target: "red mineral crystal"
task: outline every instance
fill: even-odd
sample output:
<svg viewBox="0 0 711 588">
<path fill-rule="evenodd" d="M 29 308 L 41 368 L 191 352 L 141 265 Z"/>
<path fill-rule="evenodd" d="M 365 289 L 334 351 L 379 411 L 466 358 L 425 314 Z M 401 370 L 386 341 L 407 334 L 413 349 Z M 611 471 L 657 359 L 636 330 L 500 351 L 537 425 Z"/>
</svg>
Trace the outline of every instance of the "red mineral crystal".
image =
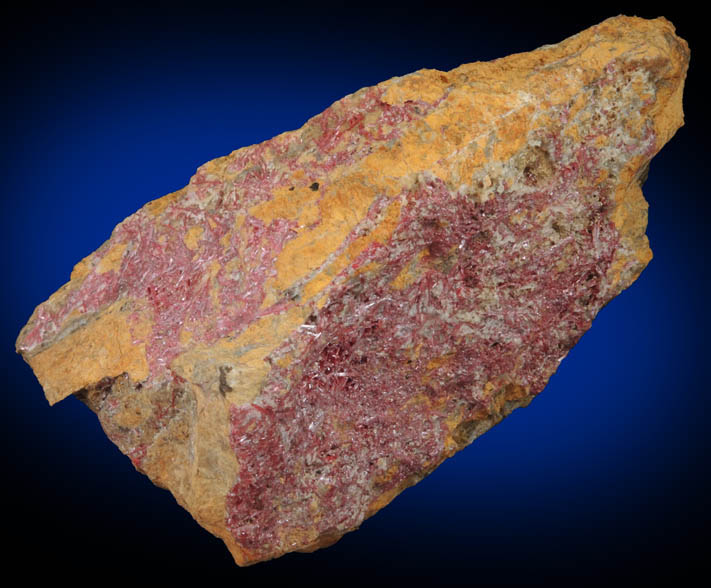
<svg viewBox="0 0 711 588">
<path fill-rule="evenodd" d="M 681 98 L 689 53 L 669 22 L 617 16 L 554 46 L 490 62 L 464 65 L 450 72 L 423 70 L 347 95 L 300 128 L 202 165 L 186 188 L 150 203 L 118 225 L 107 242 L 75 267 L 70 282 L 37 308 L 18 338 L 17 348 L 33 368 L 52 404 L 73 393 L 95 410 L 106 433 L 140 470 L 173 493 L 204 527 L 224 539 L 238 564 L 249 564 L 296 550 L 312 550 L 335 541 L 511 412 L 536 396 L 605 303 L 634 281 L 652 256 L 645 235 L 646 205 L 639 186 L 648 162 L 682 123 Z"/>
</svg>

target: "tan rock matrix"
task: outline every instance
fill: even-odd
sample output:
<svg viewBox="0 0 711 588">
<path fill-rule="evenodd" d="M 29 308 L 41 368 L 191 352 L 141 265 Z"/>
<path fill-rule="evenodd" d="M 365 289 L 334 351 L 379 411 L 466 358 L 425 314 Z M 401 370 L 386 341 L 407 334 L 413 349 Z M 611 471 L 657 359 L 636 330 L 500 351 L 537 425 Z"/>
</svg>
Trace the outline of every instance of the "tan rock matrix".
<svg viewBox="0 0 711 588">
<path fill-rule="evenodd" d="M 326 546 L 351 530 L 540 391 L 604 304 L 633 282 L 652 257 L 646 236 L 647 208 L 641 189 L 648 163 L 682 124 L 682 93 L 690 52 L 669 21 L 619 16 L 607 20 L 560 43 L 485 63 L 469 63 L 447 72 L 425 69 L 360 90 L 338 101 L 300 128 L 203 164 L 185 188 L 151 202 L 118 225 L 107 242 L 75 266 L 70 281 L 37 308 L 19 336 L 16 347 L 35 372 L 51 404 L 75 394 L 97 414 L 108 437 L 156 484 L 169 490 L 203 527 L 223 539 L 239 565 Z"/>
</svg>

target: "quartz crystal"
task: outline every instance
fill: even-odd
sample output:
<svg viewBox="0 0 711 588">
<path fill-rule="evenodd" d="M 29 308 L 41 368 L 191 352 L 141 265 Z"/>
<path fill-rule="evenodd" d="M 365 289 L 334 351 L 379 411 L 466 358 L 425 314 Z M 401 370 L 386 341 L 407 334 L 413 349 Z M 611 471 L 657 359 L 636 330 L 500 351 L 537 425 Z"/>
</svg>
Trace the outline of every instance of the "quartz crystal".
<svg viewBox="0 0 711 588">
<path fill-rule="evenodd" d="M 245 565 L 295 551 L 310 551 L 334 542 L 518 407 L 526 405 L 538 394 L 602 307 L 635 280 L 652 257 L 646 236 L 647 208 L 641 189 L 650 160 L 682 125 L 682 92 L 690 52 L 669 21 L 619 16 L 607 20 L 560 43 L 489 62 L 466 64 L 447 72 L 425 69 L 360 90 L 338 101 L 300 128 L 201 165 L 185 188 L 151 202 L 117 225 L 108 241 L 74 267 L 70 281 L 37 308 L 19 336 L 16 347 L 35 372 L 51 404 L 75 394 L 96 413 L 106 434 L 143 474 L 175 496 L 203 527 L 223 539 L 238 564 Z"/>
</svg>

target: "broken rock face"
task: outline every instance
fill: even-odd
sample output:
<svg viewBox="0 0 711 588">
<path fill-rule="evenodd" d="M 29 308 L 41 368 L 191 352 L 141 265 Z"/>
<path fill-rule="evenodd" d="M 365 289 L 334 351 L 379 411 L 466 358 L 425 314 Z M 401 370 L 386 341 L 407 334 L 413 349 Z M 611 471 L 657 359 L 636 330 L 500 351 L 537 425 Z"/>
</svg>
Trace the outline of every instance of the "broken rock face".
<svg viewBox="0 0 711 588">
<path fill-rule="evenodd" d="M 70 281 L 36 309 L 16 345 L 39 379 L 51 404 L 74 393 L 96 412 L 109 438 L 155 483 L 166 488 L 207 529 L 224 540 L 239 565 L 253 563 L 296 550 L 312 550 L 336 541 L 513 410 L 536 396 L 603 305 L 634 281 L 652 257 L 645 234 L 647 206 L 639 187 L 648 162 L 682 123 L 681 97 L 689 53 L 669 21 L 615 17 L 556 45 L 490 62 L 463 65 L 451 71 L 422 70 L 359 91 L 340 100 L 300 128 L 202 165 L 186 188 L 149 203 L 117 226 L 108 242 L 75 266 Z"/>
</svg>

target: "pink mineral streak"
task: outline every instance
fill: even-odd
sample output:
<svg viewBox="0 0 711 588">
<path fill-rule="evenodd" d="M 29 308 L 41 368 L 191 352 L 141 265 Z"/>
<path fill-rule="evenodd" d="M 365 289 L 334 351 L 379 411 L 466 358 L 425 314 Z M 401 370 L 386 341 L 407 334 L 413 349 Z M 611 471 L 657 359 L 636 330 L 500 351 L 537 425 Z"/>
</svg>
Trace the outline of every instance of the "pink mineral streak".
<svg viewBox="0 0 711 588">
<path fill-rule="evenodd" d="M 85 260 L 65 292 L 40 305 L 18 340 L 18 350 L 32 358 L 117 305 L 125 312 L 132 345 L 144 348 L 147 376 L 139 381 L 119 370 L 75 392 L 97 413 L 106 432 L 134 464 L 206 518 L 205 526 L 224 539 L 240 564 L 321 546 L 350 530 L 502 418 L 537 395 L 603 306 L 641 273 L 646 256 L 646 204 L 623 204 L 639 217 L 635 244 L 616 221 L 621 177 L 635 190 L 641 169 L 668 139 L 648 112 L 654 105 L 663 63 L 609 58 L 596 72 L 590 83 L 570 82 L 571 94 L 558 102 L 533 96 L 511 109 L 509 95 L 499 103 L 482 101 L 489 138 L 471 137 L 426 167 L 413 169 L 416 158 L 388 163 L 395 169 L 363 169 L 366 158 L 415 142 L 414 154 L 427 153 L 479 122 L 450 107 L 465 119 L 434 125 L 440 112 L 481 82 L 434 70 L 442 91 L 437 96 L 413 98 L 403 82 L 403 100 L 387 99 L 385 85 L 361 90 L 337 102 L 301 128 L 201 166 L 186 188 L 159 205 L 146 206 L 118 225 L 107 243 Z M 280 255 L 311 230 L 328 254 L 288 287 L 274 287 Z M 282 211 L 260 216 L 253 207 L 299 191 L 315 206 L 307 221 Z M 353 213 L 359 194 L 347 194 L 336 212 L 356 219 L 329 226 L 327 199 L 353 177 L 364 186 L 363 211 Z M 485 162 L 466 178 L 430 171 L 446 169 L 462 151 Z M 508 116 L 521 116 L 525 141 L 501 137 Z M 316 275 L 326 275 L 328 284 L 310 298 L 303 292 Z M 535 60 L 535 75 L 565 67 L 558 55 L 549 65 Z M 237 348 L 237 341 L 258 323 L 258 337 Z M 500 162 L 491 154 L 503 144 L 517 144 Z M 269 343 L 270 347 L 250 363 L 239 358 Z M 534 113 L 547 121 L 536 125 L 529 101 L 547 105 Z M 177 359 L 196 353 L 188 368 L 177 368 Z M 229 384 L 252 383 L 251 396 Z"/>
</svg>

